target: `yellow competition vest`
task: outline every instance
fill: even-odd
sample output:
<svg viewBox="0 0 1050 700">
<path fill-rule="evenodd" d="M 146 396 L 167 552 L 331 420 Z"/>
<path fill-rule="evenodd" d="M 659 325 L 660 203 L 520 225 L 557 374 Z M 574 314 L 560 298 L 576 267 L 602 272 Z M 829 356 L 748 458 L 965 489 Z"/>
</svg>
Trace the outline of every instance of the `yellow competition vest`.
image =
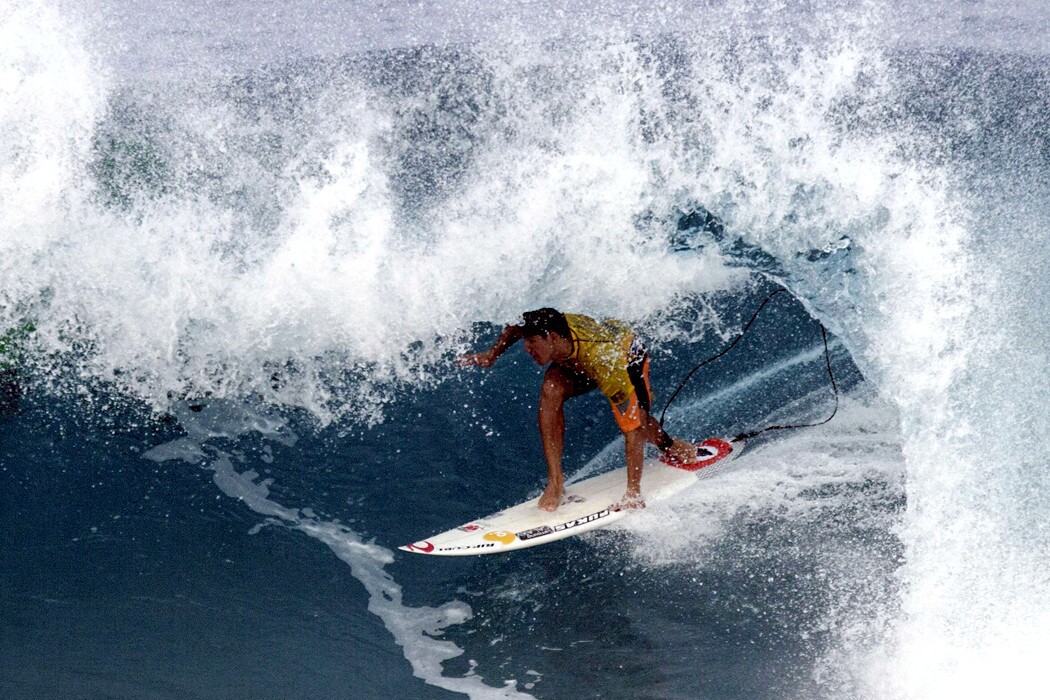
<svg viewBox="0 0 1050 700">
<path fill-rule="evenodd" d="M 620 404 L 627 400 L 635 390 L 627 372 L 628 356 L 634 337 L 633 333 L 624 323 L 610 319 L 599 322 L 587 316 L 574 314 L 565 314 L 571 333 L 573 344 L 573 352 L 566 360 L 558 361 L 559 365 L 584 374 L 594 381 L 601 392 L 614 404 Z"/>
</svg>

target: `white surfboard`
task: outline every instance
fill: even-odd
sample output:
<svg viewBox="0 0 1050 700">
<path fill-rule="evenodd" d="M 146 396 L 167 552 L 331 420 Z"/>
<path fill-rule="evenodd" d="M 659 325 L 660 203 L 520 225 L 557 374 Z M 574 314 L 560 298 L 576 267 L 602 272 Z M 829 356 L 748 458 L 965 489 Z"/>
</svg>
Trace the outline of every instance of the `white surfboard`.
<svg viewBox="0 0 1050 700">
<path fill-rule="evenodd" d="M 629 511 L 610 509 L 623 496 L 626 485 L 626 466 L 567 486 L 565 500 L 555 512 L 540 510 L 537 498 L 417 542 L 400 547 L 404 551 L 437 556 L 464 556 L 501 553 L 540 545 L 610 525 L 626 516 Z M 735 453 L 733 445 L 722 439 L 708 439 L 698 444 L 698 462 L 681 465 L 654 459 L 646 460 L 643 467 L 642 494 L 648 504 L 666 499 L 721 469 Z"/>
</svg>

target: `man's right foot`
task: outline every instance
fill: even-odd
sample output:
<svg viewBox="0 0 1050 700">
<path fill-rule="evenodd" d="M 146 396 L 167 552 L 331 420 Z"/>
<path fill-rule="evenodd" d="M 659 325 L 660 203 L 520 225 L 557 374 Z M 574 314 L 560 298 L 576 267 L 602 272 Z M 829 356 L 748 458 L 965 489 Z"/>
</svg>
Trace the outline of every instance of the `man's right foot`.
<svg viewBox="0 0 1050 700">
<path fill-rule="evenodd" d="M 689 464 L 694 463 L 698 460 L 697 446 L 679 439 L 674 439 L 672 445 L 665 450 L 664 454 L 668 459 L 681 464 Z"/>
</svg>

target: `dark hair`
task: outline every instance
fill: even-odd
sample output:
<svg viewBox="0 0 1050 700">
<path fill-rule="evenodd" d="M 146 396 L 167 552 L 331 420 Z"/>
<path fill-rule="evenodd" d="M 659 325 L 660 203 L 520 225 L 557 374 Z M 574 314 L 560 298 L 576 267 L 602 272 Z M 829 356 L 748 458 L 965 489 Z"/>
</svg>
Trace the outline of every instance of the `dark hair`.
<svg viewBox="0 0 1050 700">
<path fill-rule="evenodd" d="M 564 314 L 552 308 L 546 307 L 523 313 L 523 319 L 522 332 L 524 337 L 539 335 L 546 337 L 552 332 L 556 333 L 565 338 L 571 338 L 569 326 Z"/>
</svg>

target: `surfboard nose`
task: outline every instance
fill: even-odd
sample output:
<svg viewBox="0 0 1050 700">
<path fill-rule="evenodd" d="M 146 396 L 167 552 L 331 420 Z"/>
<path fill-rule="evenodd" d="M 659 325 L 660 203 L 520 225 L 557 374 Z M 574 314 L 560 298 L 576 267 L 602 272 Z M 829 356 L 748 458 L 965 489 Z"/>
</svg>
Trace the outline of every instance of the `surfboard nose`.
<svg viewBox="0 0 1050 700">
<path fill-rule="evenodd" d="M 427 540 L 422 541 L 398 547 L 398 549 L 405 551 L 424 554 L 429 554 L 434 552 L 435 546 Z"/>
</svg>

